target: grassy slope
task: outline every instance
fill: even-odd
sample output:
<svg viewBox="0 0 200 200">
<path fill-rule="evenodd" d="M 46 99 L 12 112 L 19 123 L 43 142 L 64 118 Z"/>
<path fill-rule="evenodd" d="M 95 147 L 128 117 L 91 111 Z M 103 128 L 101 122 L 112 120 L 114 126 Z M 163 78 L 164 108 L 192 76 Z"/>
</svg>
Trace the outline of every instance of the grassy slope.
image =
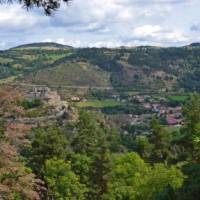
<svg viewBox="0 0 200 200">
<path fill-rule="evenodd" d="M 110 86 L 109 73 L 107 73 L 98 67 L 84 62 L 80 62 L 72 63 L 74 62 L 70 63 L 67 63 L 54 67 L 50 69 L 41 70 L 29 76 L 28 77 L 27 79 L 32 81 L 34 83 L 41 84 L 45 84 L 55 86 L 60 86 L 58 85 L 67 86 L 91 86 L 89 87 L 96 86 L 105 87 Z"/>
<path fill-rule="evenodd" d="M 94 100 L 96 101 L 90 101 L 77 103 L 77 106 L 83 108 L 89 107 L 98 108 L 110 107 L 114 107 L 122 105 L 124 105 L 120 102 L 119 102 L 112 100 L 108 100 L 100 101 Z"/>
<path fill-rule="evenodd" d="M 42 68 L 46 68 L 51 67 L 52 64 L 58 60 L 61 59 L 67 55 L 69 55 L 71 51 L 70 49 L 58 50 L 51 50 L 31 49 L 24 49 L 26 50 L 19 48 L 21 49 L 12 49 L 8 51 L 4 51 L 0 52 L 0 79 L 4 79 L 13 76 L 25 75 L 32 72 L 37 71 Z"/>
</svg>

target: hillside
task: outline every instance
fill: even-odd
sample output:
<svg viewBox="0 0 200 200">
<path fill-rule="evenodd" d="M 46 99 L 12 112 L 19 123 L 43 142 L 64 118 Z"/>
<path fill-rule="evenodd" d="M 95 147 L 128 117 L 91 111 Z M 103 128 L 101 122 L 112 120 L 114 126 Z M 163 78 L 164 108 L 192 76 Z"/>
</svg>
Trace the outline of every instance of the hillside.
<svg viewBox="0 0 200 200">
<path fill-rule="evenodd" d="M 36 83 L 47 85 L 60 86 L 58 85 L 71 86 L 75 86 L 79 87 L 84 86 L 88 86 L 93 87 L 91 86 L 102 87 L 106 87 L 110 86 L 109 79 L 109 73 L 106 72 L 97 66 L 92 65 L 86 62 L 74 62 L 76 63 L 71 62 L 67 63 L 67 62 L 62 64 L 54 66 L 54 67 L 41 70 L 38 71 L 29 75 L 29 79 Z"/>
<path fill-rule="evenodd" d="M 70 48 L 70 49 L 74 47 L 69 46 L 56 43 L 50 42 L 46 42 L 44 43 L 34 43 L 22 45 L 12 48 L 16 50 L 32 49 L 42 49 L 51 50 L 66 49 Z"/>
<path fill-rule="evenodd" d="M 86 48 L 82 49 L 64 48 L 60 47 L 54 48 L 50 45 L 35 44 L 0 52 L 0 82 L 12 81 L 16 84 L 0 85 L 0 199 L 32 200 L 55 199 L 94 200 L 107 199 L 162 200 L 166 199 L 183 200 L 196 200 L 197 192 L 199 195 L 200 153 L 200 139 L 199 132 L 200 116 L 200 94 L 189 95 L 181 90 L 199 91 L 200 79 L 199 80 L 200 48 L 199 44 L 193 44 L 186 47 L 174 48 L 141 47 L 126 49 Z M 153 92 L 167 89 L 173 92 Z"/>
<path fill-rule="evenodd" d="M 199 67 L 200 65 L 200 45 L 196 43 L 183 47 L 175 48 L 176 47 L 164 48 L 152 47 L 148 46 L 131 48 L 118 48 L 114 49 L 102 48 L 84 48 L 78 49 L 54 43 L 37 43 L 35 44 L 23 45 L 9 50 L 0 52 L 0 80 L 13 80 L 10 78 L 20 78 L 31 83 L 52 85 L 71 86 L 93 86 L 106 87 L 111 86 L 117 89 L 124 88 L 134 90 L 178 90 L 183 89 L 187 91 L 199 91 L 200 81 L 199 77 L 200 73 Z"/>
</svg>

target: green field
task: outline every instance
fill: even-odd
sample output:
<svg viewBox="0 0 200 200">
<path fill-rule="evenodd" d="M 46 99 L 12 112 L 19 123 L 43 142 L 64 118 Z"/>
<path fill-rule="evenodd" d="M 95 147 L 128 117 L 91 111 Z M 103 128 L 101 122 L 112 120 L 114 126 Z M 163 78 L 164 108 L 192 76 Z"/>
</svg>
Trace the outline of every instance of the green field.
<svg viewBox="0 0 200 200">
<path fill-rule="evenodd" d="M 120 102 L 119 102 L 112 100 L 106 100 L 102 101 L 96 100 L 95 101 L 91 101 L 81 102 L 77 103 L 77 106 L 83 108 L 91 107 L 96 108 L 112 107 L 114 107 L 124 105 Z"/>
<path fill-rule="evenodd" d="M 181 128 L 182 127 L 176 126 L 165 126 L 166 131 L 170 132 L 170 133 L 178 131 L 176 132 L 179 132 Z"/>
<path fill-rule="evenodd" d="M 173 95 L 175 96 L 170 96 L 167 98 L 171 101 L 175 101 L 178 102 L 183 103 L 190 97 L 186 95 Z"/>
</svg>

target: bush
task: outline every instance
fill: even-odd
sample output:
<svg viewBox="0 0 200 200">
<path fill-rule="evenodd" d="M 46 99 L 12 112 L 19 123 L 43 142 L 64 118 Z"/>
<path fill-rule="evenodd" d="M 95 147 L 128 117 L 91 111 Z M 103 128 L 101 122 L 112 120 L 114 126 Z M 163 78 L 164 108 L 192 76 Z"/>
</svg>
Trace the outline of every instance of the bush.
<svg viewBox="0 0 200 200">
<path fill-rule="evenodd" d="M 43 102 L 39 99 L 35 99 L 31 100 L 23 100 L 21 104 L 24 108 L 24 109 L 28 109 L 26 110 L 39 107 L 43 105 Z"/>
</svg>

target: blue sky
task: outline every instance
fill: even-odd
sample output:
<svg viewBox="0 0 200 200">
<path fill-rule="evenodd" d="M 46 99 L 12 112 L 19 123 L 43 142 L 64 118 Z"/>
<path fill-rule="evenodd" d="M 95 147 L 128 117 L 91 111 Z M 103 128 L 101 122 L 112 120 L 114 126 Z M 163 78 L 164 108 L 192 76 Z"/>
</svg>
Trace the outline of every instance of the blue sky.
<svg viewBox="0 0 200 200">
<path fill-rule="evenodd" d="M 35 9 L 28 12 L 19 5 L 15 4 L 11 5 L 0 5 L 0 49 L 4 49 L 22 44 L 36 42 L 56 42 L 77 47 L 93 46 L 100 47 L 104 46 L 109 47 L 146 45 L 167 46 L 179 46 L 195 42 L 200 42 L 200 0 L 87 0 L 75 0 L 68 6 L 64 5 L 51 17 L 45 16 L 41 10 Z"/>
</svg>

